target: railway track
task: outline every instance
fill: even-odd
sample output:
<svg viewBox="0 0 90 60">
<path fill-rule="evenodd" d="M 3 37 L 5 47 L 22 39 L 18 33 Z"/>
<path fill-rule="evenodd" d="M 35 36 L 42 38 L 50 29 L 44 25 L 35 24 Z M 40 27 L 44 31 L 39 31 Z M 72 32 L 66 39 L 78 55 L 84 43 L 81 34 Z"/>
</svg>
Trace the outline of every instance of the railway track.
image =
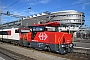
<svg viewBox="0 0 90 60">
<path fill-rule="evenodd" d="M 0 53 L 8 57 L 12 60 L 36 60 L 34 59 L 29 57 L 19 54 L 16 53 L 6 49 L 0 47 Z M 7 59 L 6 58 L 6 60 L 7 60 Z"/>
<path fill-rule="evenodd" d="M 64 55 L 60 55 L 61 54 L 55 53 L 55 52 L 52 53 L 52 52 L 47 52 L 42 50 L 37 50 L 32 48 L 27 48 L 27 47 L 17 46 L 21 48 L 24 48 L 30 50 L 41 52 L 47 54 L 53 55 L 59 57 L 67 58 L 71 60 L 90 60 L 90 54 L 87 53 L 80 53 L 81 51 L 80 51 L 80 48 L 77 49 L 73 49 L 77 51 L 74 51 L 72 53 L 69 53 Z M 24 56 L 22 57 L 22 55 L 16 55 L 16 53 L 15 54 L 16 56 L 12 56 L 13 57 L 13 59 L 16 59 L 16 60 L 22 60 L 23 59 L 23 57 L 26 57 Z M 25 60 L 28 60 L 29 59 L 30 60 L 30 58 L 28 57 L 26 59 L 24 58 Z M 82 52 L 85 50 L 82 50 Z M 18 57 L 18 56 L 21 56 L 21 57 Z M 32 60 L 35 60 L 31 58 Z M 89 49 L 88 52 L 90 51 Z M 8 54 L 6 53 L 6 54 Z M 10 44 L 11 45 L 11 44 Z M 3 48 L 2 48 L 3 49 Z M 4 51 L 4 50 L 3 50 Z M 87 51 L 87 50 L 86 50 Z M 11 53 L 11 52 L 10 52 Z"/>
<path fill-rule="evenodd" d="M 82 54 L 86 54 L 90 55 L 90 48 L 80 47 L 74 47 L 73 52 L 82 53 Z"/>
<path fill-rule="evenodd" d="M 72 52 L 67 54 L 63 55 L 53 52 L 49 52 L 41 50 L 37 50 L 32 48 L 23 47 L 30 50 L 32 50 L 30 49 L 35 50 L 39 52 L 42 52 L 43 53 L 52 55 L 60 57 L 67 58 L 71 60 L 90 60 L 90 54 L 88 54 L 88 51 L 90 53 L 90 50 L 88 49 L 83 50 L 83 49 L 80 48 L 76 49 L 78 48 L 74 48 Z M 22 47 L 21 45 L 20 47 Z"/>
<path fill-rule="evenodd" d="M 6 55 L 1 52 L 0 53 L 0 60 L 13 60 L 13 59 Z"/>
<path fill-rule="evenodd" d="M 44 52 L 42 53 L 54 55 L 60 57 L 67 58 L 71 60 L 90 60 L 90 54 L 82 53 L 78 52 L 74 52 L 74 51 L 70 53 L 63 55 L 58 54 L 53 52 L 54 53 L 50 52 L 40 51 L 38 52 Z"/>
</svg>

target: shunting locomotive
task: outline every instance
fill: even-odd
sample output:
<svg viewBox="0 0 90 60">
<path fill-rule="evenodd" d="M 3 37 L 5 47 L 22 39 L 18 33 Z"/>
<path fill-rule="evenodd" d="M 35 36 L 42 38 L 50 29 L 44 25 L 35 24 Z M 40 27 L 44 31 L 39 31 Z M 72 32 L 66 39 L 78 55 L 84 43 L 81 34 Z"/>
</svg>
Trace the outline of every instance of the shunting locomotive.
<svg viewBox="0 0 90 60">
<path fill-rule="evenodd" d="M 72 51 L 73 47 L 72 38 L 72 34 L 70 34 L 66 32 L 60 32 L 58 28 L 58 27 L 60 23 L 56 22 L 47 22 L 49 23 L 41 24 L 34 24 L 34 25 L 30 27 L 31 31 L 31 32 L 25 34 L 24 37 L 25 41 L 26 41 L 28 46 L 33 47 L 39 49 L 47 50 L 50 51 L 57 52 L 63 54 L 67 53 Z"/>
</svg>

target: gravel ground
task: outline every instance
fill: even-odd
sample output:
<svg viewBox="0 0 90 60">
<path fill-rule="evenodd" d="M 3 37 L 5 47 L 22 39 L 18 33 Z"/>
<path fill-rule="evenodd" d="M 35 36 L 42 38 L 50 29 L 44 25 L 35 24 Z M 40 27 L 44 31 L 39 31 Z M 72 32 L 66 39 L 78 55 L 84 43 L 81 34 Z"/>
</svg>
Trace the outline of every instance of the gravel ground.
<svg viewBox="0 0 90 60">
<path fill-rule="evenodd" d="M 24 48 L 20 48 L 20 47 L 7 44 L 3 43 L 1 45 L 0 43 L 0 47 L 4 48 L 17 53 L 20 54 L 21 54 L 28 57 L 33 58 L 37 60 L 71 60 L 69 59 L 60 57 L 48 54 L 47 54 L 40 52 L 39 52 L 35 50 L 29 50 Z"/>
</svg>

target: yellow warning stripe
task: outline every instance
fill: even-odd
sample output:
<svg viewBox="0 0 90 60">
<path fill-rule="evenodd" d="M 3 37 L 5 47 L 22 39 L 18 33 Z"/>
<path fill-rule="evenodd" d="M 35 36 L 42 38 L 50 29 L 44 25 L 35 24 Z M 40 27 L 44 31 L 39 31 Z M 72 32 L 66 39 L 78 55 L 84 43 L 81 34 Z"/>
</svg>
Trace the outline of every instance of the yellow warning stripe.
<svg viewBox="0 0 90 60">
<path fill-rule="evenodd" d="M 58 40 L 59 44 L 59 49 L 60 47 L 60 42 L 63 37 L 65 33 L 61 36 L 61 39 L 59 36 Z"/>
</svg>

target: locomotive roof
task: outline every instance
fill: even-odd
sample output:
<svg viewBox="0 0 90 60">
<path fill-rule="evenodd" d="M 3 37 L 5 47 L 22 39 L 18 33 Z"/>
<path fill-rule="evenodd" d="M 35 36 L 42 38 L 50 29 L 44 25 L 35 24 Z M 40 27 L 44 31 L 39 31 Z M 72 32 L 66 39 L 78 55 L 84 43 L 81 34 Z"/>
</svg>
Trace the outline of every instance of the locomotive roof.
<svg viewBox="0 0 90 60">
<path fill-rule="evenodd" d="M 46 22 L 48 23 L 40 24 L 35 24 L 32 26 L 57 26 L 61 23 L 57 22 Z"/>
</svg>

